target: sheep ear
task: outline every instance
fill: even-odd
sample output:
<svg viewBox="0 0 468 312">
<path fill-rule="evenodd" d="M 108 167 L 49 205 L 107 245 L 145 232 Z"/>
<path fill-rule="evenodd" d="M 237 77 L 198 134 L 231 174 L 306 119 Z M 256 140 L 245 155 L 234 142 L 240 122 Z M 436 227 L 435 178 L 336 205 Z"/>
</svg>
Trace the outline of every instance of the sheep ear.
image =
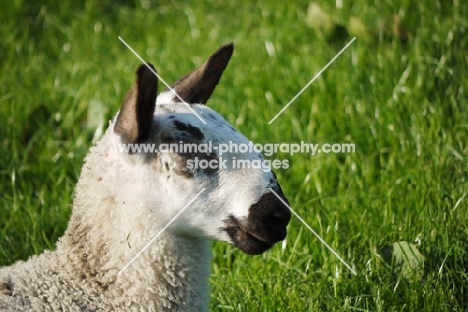
<svg viewBox="0 0 468 312">
<path fill-rule="evenodd" d="M 127 143 L 136 143 L 145 141 L 150 135 L 155 107 L 158 83 L 156 75 L 143 63 L 136 71 L 136 81 L 127 93 L 120 110 L 114 128 L 114 133 L 120 136 L 122 142 Z M 147 64 L 154 70 L 153 64 Z"/>
<path fill-rule="evenodd" d="M 220 49 L 208 58 L 204 65 L 181 78 L 170 87 L 181 97 L 174 96 L 174 102 L 181 102 L 180 97 L 187 103 L 191 103 L 206 104 L 219 81 L 223 72 L 227 65 L 232 55 L 234 46 L 230 43 L 221 47 Z"/>
</svg>

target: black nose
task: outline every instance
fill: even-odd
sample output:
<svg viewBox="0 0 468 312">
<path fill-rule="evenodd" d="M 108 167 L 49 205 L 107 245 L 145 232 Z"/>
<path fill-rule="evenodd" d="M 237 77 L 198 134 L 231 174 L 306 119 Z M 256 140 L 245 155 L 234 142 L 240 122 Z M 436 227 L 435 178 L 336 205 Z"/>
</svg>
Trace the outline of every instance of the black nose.
<svg viewBox="0 0 468 312">
<path fill-rule="evenodd" d="M 288 224 L 291 218 L 291 214 L 289 210 L 289 208 L 287 211 L 283 210 L 274 212 L 271 216 L 271 221 L 272 223 L 276 223 L 277 226 L 286 227 Z"/>
<path fill-rule="evenodd" d="M 271 193 L 265 194 L 262 198 L 260 202 L 263 200 L 265 204 L 269 205 L 271 211 L 270 218 L 272 225 L 276 225 L 278 227 L 286 227 L 291 219 L 291 213 L 288 207 L 289 203 L 287 199 L 282 192 L 281 188 L 277 188 L 279 189 L 273 190 L 276 193 Z M 277 197 L 279 196 L 282 200 Z"/>
<path fill-rule="evenodd" d="M 260 239 L 272 243 L 282 240 L 286 237 L 286 228 L 291 218 L 291 213 L 289 209 L 276 195 L 270 192 L 263 195 L 256 204 L 252 205 L 249 210 L 248 221 L 247 223 L 249 231 Z M 288 202 L 281 190 L 275 191 L 286 204 Z"/>
</svg>

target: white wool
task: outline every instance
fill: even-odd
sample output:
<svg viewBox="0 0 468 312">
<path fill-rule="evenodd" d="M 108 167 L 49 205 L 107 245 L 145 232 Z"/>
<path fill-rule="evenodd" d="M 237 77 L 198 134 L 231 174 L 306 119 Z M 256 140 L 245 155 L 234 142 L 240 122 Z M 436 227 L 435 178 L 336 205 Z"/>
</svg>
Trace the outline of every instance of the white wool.
<svg viewBox="0 0 468 312">
<path fill-rule="evenodd" d="M 209 275 L 209 241 L 199 238 L 178 236 L 166 231 L 117 279 L 117 274 L 144 245 L 165 225 L 170 212 L 166 211 L 166 216 L 158 216 L 157 207 L 168 198 L 146 195 L 148 185 L 137 182 L 146 174 L 143 164 L 136 165 L 134 171 L 114 153 L 109 143 L 112 133 L 108 131 L 101 142 L 93 148 L 88 156 L 77 186 L 72 218 L 65 234 L 57 244 L 57 250 L 33 257 L 27 262 L 19 262 L 10 267 L 0 269 L 0 285 L 13 285 L 12 290 L 3 290 L 4 294 L 11 291 L 12 296 L 3 296 L 0 286 L 0 311 L 42 311 L 48 309 L 74 311 L 88 310 L 125 311 L 137 310 L 152 311 L 175 311 L 190 306 L 197 311 L 206 309 L 208 302 L 207 280 Z"/>
</svg>

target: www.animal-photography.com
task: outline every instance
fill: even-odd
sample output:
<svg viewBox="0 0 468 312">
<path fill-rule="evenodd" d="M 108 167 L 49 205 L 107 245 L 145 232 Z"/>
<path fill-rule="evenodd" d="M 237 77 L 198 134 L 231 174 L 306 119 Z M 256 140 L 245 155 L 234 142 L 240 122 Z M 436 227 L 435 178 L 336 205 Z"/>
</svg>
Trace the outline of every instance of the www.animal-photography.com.
<svg viewBox="0 0 468 312">
<path fill-rule="evenodd" d="M 460 0 L 422 2 L 402 0 L 372 1 L 304 1 L 226 2 L 206 1 L 98 0 L 81 2 L 49 0 L 38 2 L 20 0 L 2 4 L 0 28 L 0 260 L 0 311 L 466 311 L 468 307 L 468 96 L 468 7 Z"/>
</svg>

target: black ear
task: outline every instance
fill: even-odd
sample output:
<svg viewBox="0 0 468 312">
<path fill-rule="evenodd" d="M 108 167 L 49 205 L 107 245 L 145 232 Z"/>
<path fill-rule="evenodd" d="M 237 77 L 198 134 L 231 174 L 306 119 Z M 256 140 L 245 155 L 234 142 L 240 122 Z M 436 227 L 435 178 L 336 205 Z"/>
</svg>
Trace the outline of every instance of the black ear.
<svg viewBox="0 0 468 312">
<path fill-rule="evenodd" d="M 187 103 L 194 104 L 205 104 L 210 97 L 230 59 L 232 55 L 234 46 L 230 43 L 221 47 L 218 51 L 211 55 L 204 65 L 181 78 L 171 86 L 180 97 L 174 96 L 174 102 L 181 102 L 180 98 L 181 98 Z"/>
<path fill-rule="evenodd" d="M 114 133 L 118 134 L 121 138 L 122 142 L 127 143 L 137 143 L 145 141 L 150 135 L 157 94 L 158 81 L 156 76 L 145 64 L 141 64 L 136 72 L 136 81 L 127 93 L 124 100 L 116 121 L 114 128 Z M 154 70 L 153 64 L 147 64 Z"/>
</svg>

